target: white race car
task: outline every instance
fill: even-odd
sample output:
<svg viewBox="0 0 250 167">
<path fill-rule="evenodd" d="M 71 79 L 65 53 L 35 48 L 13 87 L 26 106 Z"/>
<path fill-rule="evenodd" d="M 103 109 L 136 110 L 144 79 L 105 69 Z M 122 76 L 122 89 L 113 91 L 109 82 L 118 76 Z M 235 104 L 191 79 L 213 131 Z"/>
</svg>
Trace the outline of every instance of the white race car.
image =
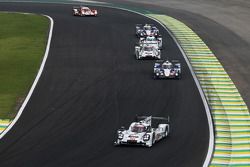
<svg viewBox="0 0 250 167">
<path fill-rule="evenodd" d="M 98 13 L 96 9 L 91 9 L 88 7 L 82 6 L 78 6 L 80 7 L 73 7 L 73 15 L 76 16 L 97 16 Z"/>
<path fill-rule="evenodd" d="M 158 60 L 155 62 L 154 69 L 154 73 L 153 75 L 154 79 L 180 79 L 181 77 L 181 65 L 179 61 L 177 60 L 171 60 L 173 61 L 165 60 Z"/>
<path fill-rule="evenodd" d="M 144 44 L 140 46 L 135 46 L 135 53 L 136 59 L 161 59 L 161 51 L 154 46 L 155 45 L 149 44 Z"/>
<path fill-rule="evenodd" d="M 145 44 L 150 44 L 150 45 L 155 47 L 157 49 L 162 49 L 162 37 L 148 36 L 146 37 L 141 37 L 139 40 L 139 45 L 141 46 Z"/>
<path fill-rule="evenodd" d="M 137 116 L 135 122 L 131 123 L 130 127 L 126 130 L 123 126 L 118 130 L 117 131 L 117 138 L 114 143 L 116 145 L 140 145 L 150 147 L 156 142 L 168 136 L 170 132 L 169 119 L 169 118 L 146 116 Z M 152 127 L 153 121 L 157 124 L 157 127 L 155 128 Z"/>
<path fill-rule="evenodd" d="M 152 24 L 145 24 L 144 26 L 141 24 L 137 24 L 136 27 L 136 36 L 139 37 L 154 36 L 156 37 L 160 36 L 159 31 L 159 29 L 155 26 Z"/>
</svg>

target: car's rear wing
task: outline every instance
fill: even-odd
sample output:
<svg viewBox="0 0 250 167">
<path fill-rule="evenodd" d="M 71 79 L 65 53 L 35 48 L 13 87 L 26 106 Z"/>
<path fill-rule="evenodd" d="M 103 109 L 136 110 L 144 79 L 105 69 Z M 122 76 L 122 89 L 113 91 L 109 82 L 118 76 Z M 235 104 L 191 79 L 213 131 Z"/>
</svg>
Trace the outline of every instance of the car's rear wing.
<svg viewBox="0 0 250 167">
<path fill-rule="evenodd" d="M 173 60 L 169 60 L 171 63 L 179 63 L 179 60 L 175 60 L 177 59 Z M 158 63 L 162 63 L 168 60 L 157 60 L 155 61 Z"/>
<path fill-rule="evenodd" d="M 166 60 L 157 60 L 154 62 L 158 63 L 162 63 Z"/>
<path fill-rule="evenodd" d="M 146 45 L 150 45 L 155 44 L 153 45 L 158 44 L 157 40 L 156 42 L 151 42 L 153 41 L 149 42 L 146 42 L 142 41 L 141 43 Z"/>
<path fill-rule="evenodd" d="M 149 25 L 152 27 L 156 27 L 155 26 L 154 24 L 144 24 L 144 25 L 142 24 L 136 24 L 136 27 L 143 27 L 145 25 Z"/>
<path fill-rule="evenodd" d="M 175 63 L 180 63 L 179 60 L 173 60 L 170 62 Z"/>
<path fill-rule="evenodd" d="M 166 123 L 170 123 L 170 117 L 169 116 L 165 117 L 159 117 L 145 116 L 136 116 L 136 120 L 138 121 L 141 120 L 145 120 L 147 122 L 148 121 L 155 120 L 159 120 L 166 121 Z"/>
<path fill-rule="evenodd" d="M 171 60 L 169 61 L 173 64 L 180 64 L 180 61 L 178 60 Z M 161 64 L 165 62 L 167 60 L 156 60 L 155 63 L 157 63 Z"/>
</svg>

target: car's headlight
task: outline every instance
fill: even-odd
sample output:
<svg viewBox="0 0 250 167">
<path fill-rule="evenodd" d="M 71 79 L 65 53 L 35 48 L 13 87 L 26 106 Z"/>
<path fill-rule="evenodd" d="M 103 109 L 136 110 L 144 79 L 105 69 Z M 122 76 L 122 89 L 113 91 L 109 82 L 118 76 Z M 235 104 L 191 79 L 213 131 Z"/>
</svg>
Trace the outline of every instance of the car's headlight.
<svg viewBox="0 0 250 167">
<path fill-rule="evenodd" d="M 150 135 L 149 134 L 145 134 L 143 137 L 143 141 L 148 141 L 150 139 Z"/>
<path fill-rule="evenodd" d="M 118 139 L 121 139 L 119 140 L 123 139 L 124 136 L 123 133 L 118 133 Z"/>
</svg>

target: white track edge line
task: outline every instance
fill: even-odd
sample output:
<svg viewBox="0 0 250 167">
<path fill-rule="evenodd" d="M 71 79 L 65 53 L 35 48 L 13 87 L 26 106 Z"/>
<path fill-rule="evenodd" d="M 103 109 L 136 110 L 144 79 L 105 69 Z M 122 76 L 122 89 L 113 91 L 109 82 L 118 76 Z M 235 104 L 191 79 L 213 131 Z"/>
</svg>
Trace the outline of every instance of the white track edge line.
<svg viewBox="0 0 250 167">
<path fill-rule="evenodd" d="M 52 36 L 53 32 L 54 22 L 52 18 L 50 16 L 46 15 L 41 15 L 47 17 L 50 21 L 50 29 L 49 33 L 48 40 L 45 53 L 44 54 L 43 60 L 40 66 L 40 68 L 34 81 L 31 88 L 18 112 L 16 116 L 8 126 L 0 135 L 0 139 L 1 139 L 9 132 L 19 119 L 21 116 L 26 106 L 30 99 L 37 84 L 43 71 L 45 65 L 49 52 Z M 10 13 L 14 13 L 29 14 L 33 14 L 31 13 L 12 12 L 8 12 Z"/>
</svg>

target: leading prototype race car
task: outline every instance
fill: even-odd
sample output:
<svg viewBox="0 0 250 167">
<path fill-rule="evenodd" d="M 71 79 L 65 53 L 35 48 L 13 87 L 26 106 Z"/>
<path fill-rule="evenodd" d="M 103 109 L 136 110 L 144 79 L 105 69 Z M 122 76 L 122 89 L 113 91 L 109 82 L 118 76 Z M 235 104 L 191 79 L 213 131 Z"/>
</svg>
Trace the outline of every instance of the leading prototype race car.
<svg viewBox="0 0 250 167">
<path fill-rule="evenodd" d="M 97 16 L 98 13 L 96 9 L 91 9 L 88 7 L 82 6 L 78 6 L 80 7 L 73 7 L 72 11 L 73 9 L 73 15 L 76 16 Z"/>
<path fill-rule="evenodd" d="M 162 117 L 142 116 L 136 116 L 136 121 L 131 123 L 130 127 L 127 130 L 123 127 L 117 130 L 117 138 L 114 143 L 116 145 L 140 145 L 150 147 L 156 142 L 168 136 L 170 132 L 169 117 L 167 118 Z M 153 122 L 157 124 L 157 127 L 152 127 Z"/>
<path fill-rule="evenodd" d="M 162 49 L 162 37 L 148 36 L 146 37 L 141 37 L 139 40 L 139 45 L 142 46 L 145 44 L 151 44 L 149 45 L 153 46 L 157 49 Z"/>
<path fill-rule="evenodd" d="M 144 44 L 140 46 L 135 46 L 135 53 L 136 59 L 140 60 L 141 59 L 161 59 L 161 51 L 154 46 L 155 45 L 149 44 Z"/>
<path fill-rule="evenodd" d="M 178 60 L 171 60 L 173 61 L 165 60 L 158 60 L 155 62 L 154 69 L 154 76 L 153 74 L 154 79 L 166 79 L 170 78 L 179 79 L 181 78 L 181 65 Z"/>
<path fill-rule="evenodd" d="M 153 36 L 157 37 L 160 36 L 158 28 L 152 24 L 145 24 L 144 26 L 141 24 L 137 24 L 136 27 L 136 33 L 137 37 L 140 37 Z"/>
</svg>

